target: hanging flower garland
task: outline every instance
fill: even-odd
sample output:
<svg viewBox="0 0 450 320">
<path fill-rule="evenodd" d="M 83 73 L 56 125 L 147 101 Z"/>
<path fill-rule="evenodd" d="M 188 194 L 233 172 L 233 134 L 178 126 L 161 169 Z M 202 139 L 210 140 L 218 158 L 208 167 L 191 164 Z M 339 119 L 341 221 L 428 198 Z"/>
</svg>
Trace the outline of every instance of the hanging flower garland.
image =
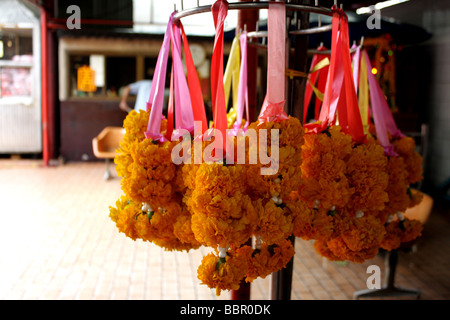
<svg viewBox="0 0 450 320">
<path fill-rule="evenodd" d="M 348 180 L 354 191 L 346 206 L 349 209 L 356 214 L 370 214 L 377 215 L 377 213 L 385 209 L 385 205 L 389 199 L 386 190 L 389 181 L 389 177 L 386 168 L 388 160 L 384 153 L 384 149 L 372 138 L 368 138 L 365 143 L 353 147 L 346 163 L 347 168 L 346 173 Z"/>
<path fill-rule="evenodd" d="M 269 245 L 266 243 L 262 242 L 258 239 L 254 249 L 250 245 L 243 246 L 236 250 L 236 255 L 243 258 L 247 261 L 246 265 L 245 282 L 251 282 L 259 277 L 264 279 L 264 278 L 272 273 L 285 267 L 295 254 L 295 250 L 290 240 L 285 239 L 277 244 Z"/>
<path fill-rule="evenodd" d="M 121 196 L 116 203 L 116 207 L 110 207 L 110 219 L 115 222 L 119 232 L 123 233 L 128 237 L 134 240 L 140 239 L 151 242 L 168 250 L 187 250 L 199 248 L 200 244 L 194 239 L 192 231 L 189 227 L 188 220 L 188 214 L 181 212 L 182 208 L 178 204 L 174 203 L 164 208 L 152 209 L 147 205 L 142 206 L 125 196 Z"/>
<path fill-rule="evenodd" d="M 423 226 L 421 222 L 417 220 L 412 220 L 404 217 L 400 214 L 398 219 L 395 220 L 388 223 L 386 227 L 386 235 L 381 243 L 381 247 L 386 250 L 390 251 L 399 248 L 403 243 L 407 243 L 412 241 L 421 235 L 422 229 L 423 231 Z"/>
<path fill-rule="evenodd" d="M 346 170 L 346 158 L 350 155 L 352 148 L 352 141 L 350 136 L 342 132 L 340 126 L 332 126 L 318 134 L 305 134 L 305 143 L 302 149 L 302 183 L 299 189 L 299 194 L 302 199 L 307 202 L 309 207 L 321 207 L 326 209 L 330 209 L 334 207 L 344 207 L 347 203 L 353 193 L 348 180 L 345 174 Z"/>
<path fill-rule="evenodd" d="M 236 255 L 232 255 L 223 250 L 218 253 L 209 253 L 208 255 L 204 256 L 198 269 L 198 277 L 201 282 L 211 288 L 216 288 L 216 295 L 220 295 L 222 290 L 236 290 L 240 288 L 240 283 L 244 277 L 248 267 L 246 259 Z"/>
<path fill-rule="evenodd" d="M 188 207 L 192 213 L 192 229 L 197 240 L 204 245 L 212 247 L 227 247 L 232 243 L 237 245 L 245 243 L 251 236 L 256 217 L 256 213 L 253 207 L 249 197 L 245 192 L 244 167 L 239 165 L 231 166 L 226 166 L 220 163 L 202 163 L 196 172 L 195 187 L 188 201 Z"/>
<path fill-rule="evenodd" d="M 319 254 L 333 261 L 344 260 L 360 263 L 375 256 L 380 248 L 391 250 L 419 237 L 423 226 L 417 221 L 404 218 L 400 213 L 421 201 L 421 195 L 408 187 L 422 179 L 421 158 L 415 150 L 414 140 L 401 136 L 390 137 L 396 155 L 387 154 L 376 134 L 355 135 L 355 116 L 350 122 L 352 110 L 340 101 L 337 108 L 341 114 L 349 114 L 348 118 L 339 118 L 342 127 L 326 118 L 315 124 L 303 127 L 299 120 L 284 113 L 284 101 L 279 98 L 265 104 L 257 121 L 251 122 L 246 119 L 236 126 L 234 119 L 243 118 L 233 107 L 226 124 L 226 112 L 221 115 L 225 124 L 219 123 L 215 109 L 213 128 L 204 134 L 189 137 L 191 141 L 185 142 L 181 136 L 172 140 L 173 123 L 170 116 L 160 119 L 159 140 L 146 135 L 152 118 L 149 111 L 130 112 L 124 121 L 125 135 L 115 162 L 124 195 L 117 200 L 115 207 L 110 207 L 110 217 L 120 232 L 134 240 L 148 241 L 167 250 L 187 251 L 204 246 L 212 248 L 212 252 L 203 257 L 197 271 L 199 280 L 219 294 L 224 290 L 237 290 L 243 280 L 250 282 L 284 268 L 296 253 L 290 236 L 314 241 L 314 247 Z M 230 151 L 221 159 L 208 160 L 204 153 L 218 141 L 206 139 L 212 130 L 226 127 L 234 129 L 234 163 L 229 163 Z M 185 162 L 174 164 L 172 152 L 179 143 L 187 144 L 183 150 Z M 239 147 L 245 146 L 244 163 L 237 162 Z M 222 11 L 227 1 L 218 0 Z M 346 91 L 351 90 L 346 81 Z"/>
<path fill-rule="evenodd" d="M 268 198 L 283 199 L 292 191 L 297 189 L 301 182 L 301 148 L 304 143 L 304 130 L 298 119 L 290 116 L 288 119 L 280 121 L 257 121 L 250 124 L 248 129 L 253 131 L 256 137 L 255 142 L 251 143 L 250 138 L 245 137 L 249 146 L 246 153 L 246 171 L 248 183 L 251 194 L 258 198 Z M 261 163 L 261 157 L 257 156 L 257 163 L 251 163 L 252 155 L 257 155 L 266 154 L 273 157 L 272 144 L 272 130 L 278 130 L 278 139 L 274 139 L 278 142 L 278 159 L 273 159 L 278 163 Z M 274 174 L 261 174 L 261 169 L 264 168 L 268 169 L 271 165 L 276 166 Z M 262 136 L 266 141 L 261 141 Z"/>
</svg>

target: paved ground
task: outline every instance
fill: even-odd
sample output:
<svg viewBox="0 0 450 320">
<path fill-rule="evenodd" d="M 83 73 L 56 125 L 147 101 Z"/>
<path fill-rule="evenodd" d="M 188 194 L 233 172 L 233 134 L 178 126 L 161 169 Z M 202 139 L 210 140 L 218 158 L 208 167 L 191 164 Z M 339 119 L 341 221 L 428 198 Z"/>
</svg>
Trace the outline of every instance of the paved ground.
<svg viewBox="0 0 450 320">
<path fill-rule="evenodd" d="M 210 250 L 204 248 L 187 253 L 167 252 L 154 245 L 140 241 L 135 242 L 119 233 L 108 216 L 109 208 L 121 194 L 119 178 L 104 182 L 103 175 L 105 167 L 103 163 L 73 163 L 47 168 L 40 167 L 40 161 L 20 160 L 0 160 L 0 299 L 103 299 L 230 299 L 230 294 L 226 292 L 219 297 L 215 297 L 215 292 L 199 284 L 196 274 L 202 255 Z M 433 212 L 415 251 L 408 253 L 400 252 L 396 281 L 398 286 L 422 290 L 421 299 L 450 299 L 450 209 L 442 208 Z M 379 265 L 384 278 L 384 261 L 381 255 L 363 264 L 339 264 L 325 261 L 315 253 L 310 242 L 297 239 L 292 288 L 292 299 L 352 299 L 355 291 L 366 288 L 367 266 L 374 264 Z M 270 277 L 254 281 L 251 288 L 251 299 L 270 299 Z"/>
</svg>

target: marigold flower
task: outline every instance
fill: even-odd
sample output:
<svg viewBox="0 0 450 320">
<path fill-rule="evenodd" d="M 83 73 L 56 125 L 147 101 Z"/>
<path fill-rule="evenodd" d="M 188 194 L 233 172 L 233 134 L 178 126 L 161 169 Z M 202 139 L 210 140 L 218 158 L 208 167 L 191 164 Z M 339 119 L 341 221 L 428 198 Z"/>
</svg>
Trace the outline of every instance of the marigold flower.
<svg viewBox="0 0 450 320">
<path fill-rule="evenodd" d="M 274 245 L 269 245 L 266 243 L 262 243 L 260 248 L 253 249 L 249 246 L 243 246 L 237 250 L 237 256 L 247 260 L 248 271 L 245 276 L 246 282 L 251 282 L 258 277 L 264 278 L 268 275 L 285 267 L 287 263 L 291 260 L 295 253 L 292 243 L 288 240 L 284 239 L 284 240 Z"/>
<path fill-rule="evenodd" d="M 385 233 L 384 227 L 376 217 L 368 215 L 361 218 L 352 218 L 344 213 L 344 217 L 339 222 L 338 233 L 333 235 L 333 237 L 328 239 L 320 239 L 315 246 L 317 252 L 324 256 L 328 259 L 334 261 L 342 261 L 346 260 L 361 263 L 365 260 L 373 258 L 377 254 Z"/>
<path fill-rule="evenodd" d="M 269 244 L 277 244 L 284 241 L 289 236 L 292 234 L 294 225 L 293 222 L 293 217 L 289 211 L 276 204 L 272 199 L 267 200 L 260 199 L 254 202 L 254 206 L 258 215 L 257 222 L 254 232 L 256 235 L 261 237 L 262 241 Z"/>
<path fill-rule="evenodd" d="M 422 164 L 423 160 L 419 153 L 415 149 L 416 146 L 413 138 L 405 136 L 398 139 L 394 139 L 392 142 L 395 151 L 404 159 L 408 174 L 408 184 L 413 184 L 418 182 L 423 179 L 423 171 Z"/>
<path fill-rule="evenodd" d="M 388 162 L 387 158 L 384 153 L 384 149 L 373 139 L 369 139 L 366 143 L 354 146 L 346 162 L 347 166 L 346 175 L 349 182 L 354 191 L 346 206 L 347 208 L 356 212 L 361 210 L 366 213 L 373 211 L 380 211 L 384 209 L 386 204 L 389 200 L 386 190 L 389 180 L 389 176 L 386 171 L 386 167 Z"/>
<path fill-rule="evenodd" d="M 115 222 L 117 228 L 119 232 L 124 233 L 128 237 L 135 240 L 139 237 L 138 233 L 135 227 L 135 216 L 140 213 L 140 209 L 138 205 L 132 201 L 131 201 L 125 196 L 121 196 L 116 202 L 116 208 L 110 206 L 110 217 L 113 222 Z"/>
<path fill-rule="evenodd" d="M 387 172 L 389 176 L 389 182 L 386 191 L 389 196 L 389 200 L 384 209 L 379 215 L 379 217 L 382 222 L 386 222 L 387 218 L 391 215 L 397 212 L 404 212 L 407 208 L 410 202 L 410 199 L 407 193 L 408 185 L 407 178 L 408 174 L 403 157 L 394 156 L 388 158 Z"/>
<path fill-rule="evenodd" d="M 219 258 L 215 253 L 211 253 L 203 257 L 201 264 L 197 271 L 199 280 L 210 288 L 216 288 L 216 295 L 219 296 L 222 290 L 238 290 L 247 270 L 246 260 L 237 258 L 233 256 L 227 255 L 226 258 Z"/>
<path fill-rule="evenodd" d="M 332 259 L 335 261 L 346 261 L 346 260 L 351 262 L 362 263 L 366 260 L 374 258 L 377 254 L 379 250 L 379 246 L 374 246 L 363 249 L 358 251 L 354 251 L 348 248 L 347 244 L 345 242 L 342 237 L 338 237 L 328 241 L 327 245 L 329 249 L 333 254 Z"/>
<path fill-rule="evenodd" d="M 319 202 L 321 207 L 328 209 L 333 206 L 340 207 L 345 207 L 354 191 L 351 186 L 346 175 L 347 165 L 346 161 L 352 150 L 352 141 L 351 136 L 342 132 L 339 126 L 331 126 L 325 131 L 318 134 L 312 133 L 305 135 L 305 143 L 302 147 L 302 163 L 301 167 L 302 175 L 302 183 L 299 189 L 300 197 L 307 202 L 310 207 L 314 206 L 316 202 Z"/>
<path fill-rule="evenodd" d="M 289 195 L 290 192 L 296 190 L 301 182 L 301 147 L 304 142 L 304 130 L 299 120 L 293 117 L 289 117 L 289 119 L 278 122 L 261 122 L 257 121 L 250 124 L 248 128 L 256 131 L 256 143 L 250 144 L 246 152 L 246 163 L 247 183 L 253 199 L 277 197 L 283 198 Z M 261 168 L 269 168 L 273 163 L 263 165 L 259 156 L 257 164 L 250 163 L 250 155 L 265 153 L 270 156 L 272 155 L 271 141 L 272 137 L 271 130 L 277 128 L 279 136 L 278 135 L 279 150 L 278 159 L 271 159 L 277 162 L 277 171 L 273 174 L 261 174 Z M 260 130 L 267 130 L 267 145 L 260 140 Z"/>
<path fill-rule="evenodd" d="M 192 229 L 197 240 L 201 243 L 205 245 L 214 247 L 218 245 L 222 247 L 226 247 L 231 243 L 238 245 L 242 244 L 250 238 L 253 230 L 253 226 L 256 220 L 256 212 L 246 191 L 243 166 L 239 165 L 233 166 L 227 166 L 217 163 L 210 164 L 204 163 L 199 166 L 196 173 L 195 182 L 195 187 L 191 195 L 187 200 L 187 205 L 192 214 Z"/>
</svg>

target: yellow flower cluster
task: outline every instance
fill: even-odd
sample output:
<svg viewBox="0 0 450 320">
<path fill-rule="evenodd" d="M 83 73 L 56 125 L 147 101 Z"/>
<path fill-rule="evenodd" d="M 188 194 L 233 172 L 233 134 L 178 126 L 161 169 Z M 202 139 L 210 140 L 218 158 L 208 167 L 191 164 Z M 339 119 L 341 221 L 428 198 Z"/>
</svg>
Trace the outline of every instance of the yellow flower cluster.
<svg viewBox="0 0 450 320">
<path fill-rule="evenodd" d="M 247 182 L 250 189 L 249 193 L 256 198 L 264 198 L 268 199 L 274 197 L 283 199 L 288 196 L 291 191 L 297 189 L 301 182 L 301 171 L 300 167 L 302 159 L 301 156 L 302 151 L 301 148 L 304 143 L 304 130 L 299 120 L 293 117 L 289 117 L 289 119 L 278 122 L 263 122 L 257 121 L 250 124 L 248 128 L 254 130 L 257 135 L 257 142 L 249 145 L 247 150 L 246 167 Z M 255 152 L 267 154 L 268 156 L 272 156 L 272 129 L 278 130 L 278 146 L 279 150 L 278 159 L 278 167 L 276 173 L 269 175 L 261 175 L 261 168 L 265 168 L 270 167 L 270 164 L 261 163 L 261 159 L 259 156 L 257 164 L 251 164 L 250 159 L 251 154 Z M 267 144 L 260 140 L 261 136 L 267 139 Z M 261 130 L 266 130 L 264 134 L 260 135 Z"/>
<path fill-rule="evenodd" d="M 226 165 L 219 163 L 208 164 L 203 163 L 186 171 L 185 180 L 191 191 L 184 196 L 192 215 L 192 229 L 197 239 L 201 244 L 215 248 L 229 248 L 226 262 L 220 265 L 219 270 L 211 267 L 220 258 L 211 256 L 203 262 L 210 263 L 210 267 L 200 266 L 198 270 L 199 279 L 209 286 L 221 290 L 238 288 L 240 280 L 252 281 L 258 277 L 263 277 L 286 266 L 294 254 L 292 243 L 286 239 L 292 235 L 295 216 L 299 210 L 293 210 L 288 206 L 290 192 L 295 192 L 301 181 L 301 147 L 303 143 L 304 130 L 298 119 L 291 117 L 279 122 L 253 122 L 247 129 L 256 131 L 256 139 L 252 142 L 248 136 L 240 137 L 246 140 L 246 164 Z M 250 163 L 251 152 L 264 153 L 275 161 L 278 169 L 272 174 L 261 175 L 261 169 L 270 166 L 261 162 L 259 156 L 257 163 Z M 244 243 L 253 238 L 258 239 L 254 249 Z M 279 158 L 275 157 L 272 142 L 278 142 Z M 233 270 L 238 270 L 233 264 L 237 264 L 239 268 L 239 277 L 235 278 Z M 272 134 L 274 128 L 278 134 L 278 141 Z"/>
<path fill-rule="evenodd" d="M 195 238 L 191 228 L 191 216 L 185 204 L 181 200 L 183 195 L 179 193 L 178 183 L 182 172 L 171 160 L 171 152 L 175 142 L 167 141 L 162 143 L 146 139 L 144 133 L 147 128 L 150 113 L 142 110 L 138 112 L 132 110 L 124 121 L 125 134 L 115 159 L 117 174 L 122 177 L 121 184 L 124 195 L 116 203 L 116 207 L 110 207 L 110 216 L 120 231 L 133 240 L 140 239 L 151 242 L 168 250 L 188 250 L 197 248 L 201 245 Z M 165 134 L 167 127 L 167 120 L 161 120 L 161 133 Z"/>
<path fill-rule="evenodd" d="M 284 120 L 271 122 L 255 121 L 247 127 L 257 135 L 239 135 L 234 142 L 235 154 L 243 138 L 245 143 L 245 163 L 204 162 L 204 152 L 214 139 L 197 144 L 193 142 L 190 146 L 191 164 L 176 164 L 172 162 L 171 154 L 178 141 L 159 142 L 146 139 L 144 134 L 149 118 L 149 113 L 131 111 L 123 123 L 126 133 L 115 161 L 124 194 L 110 210 L 110 217 L 120 232 L 134 240 L 139 239 L 151 242 L 168 250 L 189 250 L 204 246 L 211 247 L 214 251 L 204 257 L 198 269 L 198 278 L 218 294 L 223 290 L 237 290 L 242 280 L 250 282 L 259 277 L 264 277 L 286 266 L 295 253 L 291 236 L 313 241 L 317 252 L 331 260 L 344 260 L 362 262 L 375 256 L 380 248 L 391 250 L 420 236 L 422 225 L 416 221 L 411 221 L 400 216 L 396 221 L 395 215 L 420 202 L 420 193 L 410 192 L 409 185 L 422 179 L 421 158 L 414 150 L 414 141 L 405 137 L 393 139 L 392 143 L 398 156 L 388 157 L 373 135 L 368 136 L 363 143 L 357 143 L 337 125 L 320 132 L 306 132 L 298 119 L 290 117 Z M 167 121 L 161 120 L 161 134 L 166 135 Z M 261 154 L 271 162 L 263 161 Z M 252 157 L 256 153 L 256 161 L 252 162 Z M 262 174 L 263 169 L 273 169 Z"/>
<path fill-rule="evenodd" d="M 139 239 L 151 242 L 168 250 L 188 250 L 197 248 L 202 245 L 214 248 L 217 252 L 205 256 L 198 270 L 198 278 L 218 293 L 222 290 L 238 289 L 241 280 L 252 281 L 258 277 L 263 277 L 284 267 L 295 253 L 291 241 L 285 240 L 292 235 L 296 216 L 302 211 L 292 199 L 291 193 L 296 191 L 301 182 L 301 147 L 304 142 L 304 130 L 298 119 L 292 117 L 278 122 L 255 122 L 248 126 L 256 132 L 256 139 L 251 141 L 248 136 L 239 135 L 239 139 L 247 139 L 246 163 L 229 165 L 225 162 L 204 162 L 204 150 L 215 140 L 202 141 L 200 153 L 195 149 L 199 145 L 194 142 L 191 146 L 191 163 L 175 165 L 170 154 L 178 141 L 157 142 L 145 138 L 144 132 L 147 128 L 150 113 L 143 111 L 131 111 L 123 123 L 126 133 L 115 160 L 117 173 L 122 177 L 121 184 L 124 195 L 117 202 L 115 207 L 110 207 L 110 217 L 116 224 L 118 230 L 134 240 Z M 264 153 L 277 169 L 263 176 L 260 170 L 270 166 L 259 157 Z M 250 152 L 256 152 L 257 164 L 249 163 Z M 161 134 L 166 135 L 167 120 L 161 120 Z M 246 243 L 253 238 L 258 239 L 255 249 Z M 219 258 L 217 250 L 225 250 L 226 257 Z M 278 156 L 272 143 L 278 143 Z M 235 149 L 238 143 L 235 139 Z"/>
<path fill-rule="evenodd" d="M 421 224 L 417 221 L 402 220 L 401 225 L 407 225 L 399 234 L 398 222 L 391 221 L 393 216 L 420 202 L 420 193 L 408 193 L 409 184 L 418 182 L 422 175 L 420 155 L 414 151 L 415 144 L 413 139 L 405 137 L 393 141 L 394 149 L 400 156 L 388 157 L 374 136 L 369 135 L 363 143 L 358 144 L 337 125 L 332 126 L 321 132 L 306 132 L 302 153 L 302 182 L 298 190 L 298 200 L 295 205 L 302 214 L 296 215 L 293 231 L 295 236 L 308 240 L 315 240 L 314 246 L 317 252 L 330 260 L 347 260 L 360 263 L 375 256 L 381 248 L 391 250 L 396 248 L 407 239 L 412 240 L 420 236 Z"/>
</svg>

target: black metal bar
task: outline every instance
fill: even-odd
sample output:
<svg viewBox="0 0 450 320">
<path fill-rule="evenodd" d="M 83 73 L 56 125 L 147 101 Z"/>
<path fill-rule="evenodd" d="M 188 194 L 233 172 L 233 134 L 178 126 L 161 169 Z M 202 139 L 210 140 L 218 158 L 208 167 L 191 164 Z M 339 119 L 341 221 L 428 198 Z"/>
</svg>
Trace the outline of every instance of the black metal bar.
<svg viewBox="0 0 450 320">
<path fill-rule="evenodd" d="M 286 267 L 276 272 L 272 273 L 270 299 L 273 300 L 290 300 L 291 298 L 292 281 L 293 267 L 294 257 L 287 263 Z M 288 238 L 292 243 L 293 247 L 295 244 L 295 238 L 293 235 Z"/>
<path fill-rule="evenodd" d="M 373 289 L 361 290 L 354 293 L 354 299 L 365 298 L 382 298 L 395 297 L 399 298 L 408 297 L 412 298 L 419 299 L 422 291 L 395 287 L 395 280 L 396 268 L 398 261 L 398 250 L 394 250 L 386 252 L 385 263 L 386 281 L 386 285 L 381 289 Z"/>
</svg>

